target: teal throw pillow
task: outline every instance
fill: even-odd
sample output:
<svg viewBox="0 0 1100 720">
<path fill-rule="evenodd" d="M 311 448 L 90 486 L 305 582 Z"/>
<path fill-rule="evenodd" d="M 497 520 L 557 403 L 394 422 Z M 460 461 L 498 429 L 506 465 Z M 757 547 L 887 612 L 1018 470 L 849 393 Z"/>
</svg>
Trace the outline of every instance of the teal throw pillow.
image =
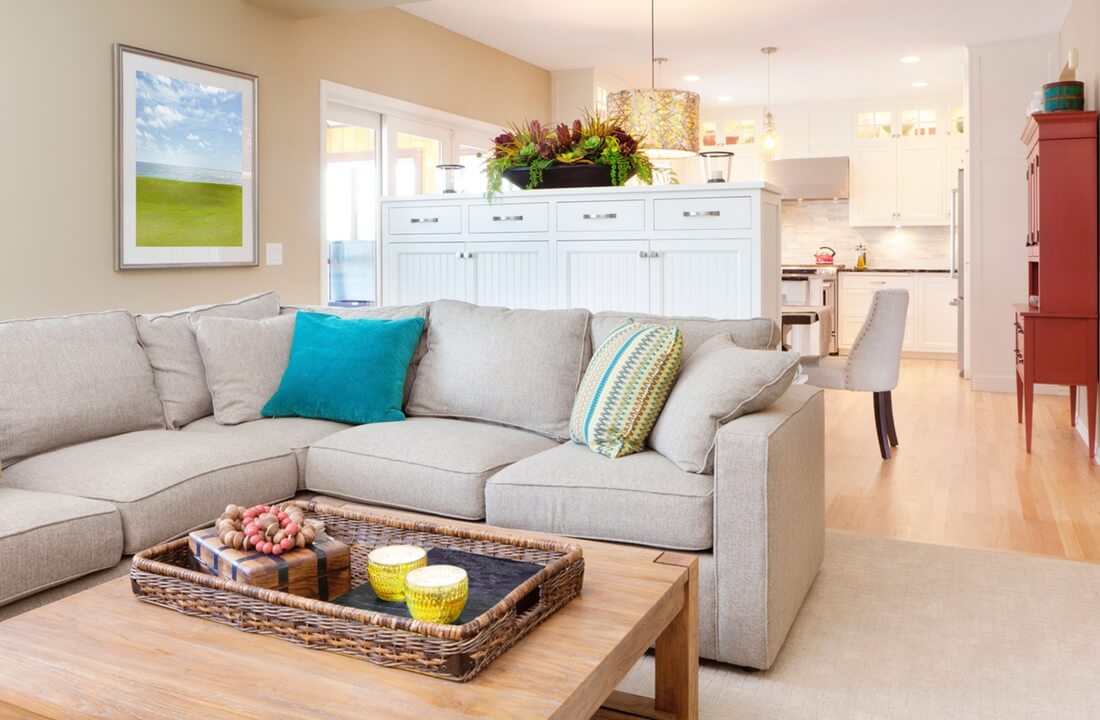
<svg viewBox="0 0 1100 720">
<path fill-rule="evenodd" d="M 386 319 L 346 319 L 327 314 L 298 311 L 288 364 L 277 390 L 262 409 L 261 414 L 268 417 L 297 416 L 357 424 L 405 420 L 402 409 L 403 389 L 409 364 L 415 352 L 424 324 L 424 318 Z"/>
</svg>

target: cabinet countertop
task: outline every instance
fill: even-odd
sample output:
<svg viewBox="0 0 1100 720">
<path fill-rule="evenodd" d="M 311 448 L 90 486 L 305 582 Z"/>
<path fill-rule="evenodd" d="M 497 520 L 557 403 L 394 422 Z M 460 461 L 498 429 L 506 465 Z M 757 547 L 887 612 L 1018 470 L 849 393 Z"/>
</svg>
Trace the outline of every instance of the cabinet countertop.
<svg viewBox="0 0 1100 720">
<path fill-rule="evenodd" d="M 947 269 L 900 268 L 869 268 L 865 270 L 857 270 L 853 268 L 841 268 L 840 272 L 863 274 L 900 273 L 911 273 L 932 274 L 936 273 L 947 274 L 951 271 Z"/>
</svg>

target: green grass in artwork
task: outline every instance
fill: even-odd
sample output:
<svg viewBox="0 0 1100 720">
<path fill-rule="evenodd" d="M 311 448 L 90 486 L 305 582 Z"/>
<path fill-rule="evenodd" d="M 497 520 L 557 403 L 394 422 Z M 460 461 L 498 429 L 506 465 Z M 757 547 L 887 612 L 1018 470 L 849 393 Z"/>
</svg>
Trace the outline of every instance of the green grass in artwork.
<svg viewBox="0 0 1100 720">
<path fill-rule="evenodd" d="M 192 182 L 146 177 L 136 177 L 136 243 L 138 247 L 242 247 L 242 188 L 236 185 Z"/>
</svg>

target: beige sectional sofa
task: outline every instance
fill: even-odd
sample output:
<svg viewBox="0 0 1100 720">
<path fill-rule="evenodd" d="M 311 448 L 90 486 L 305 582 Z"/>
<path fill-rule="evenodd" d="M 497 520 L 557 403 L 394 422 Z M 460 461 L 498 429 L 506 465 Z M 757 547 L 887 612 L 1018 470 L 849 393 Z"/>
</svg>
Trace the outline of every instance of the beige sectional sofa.
<svg viewBox="0 0 1100 720">
<path fill-rule="evenodd" d="M 0 619 L 126 571 L 130 554 L 208 523 L 228 504 L 278 501 L 306 492 L 503 526 L 697 553 L 701 562 L 701 655 L 728 663 L 765 669 L 772 663 L 823 559 L 823 401 L 821 391 L 797 384 L 768 409 L 730 421 L 717 432 L 714 475 L 685 472 L 653 450 L 612 461 L 567 440 L 568 412 L 594 345 L 626 318 L 624 314 L 580 311 L 508 311 L 445 301 L 428 306 L 324 311 L 360 317 L 427 317 L 427 328 L 408 374 L 406 421 L 358 426 L 300 418 L 266 418 L 233 426 L 216 422 L 192 323 L 204 314 L 259 319 L 297 311 L 268 293 L 231 303 L 153 316 L 135 316 L 123 311 L 0 323 L 0 572 Z M 738 345 L 772 348 L 776 333 L 772 322 L 645 318 L 682 328 L 687 354 L 716 334 L 729 333 Z"/>
</svg>

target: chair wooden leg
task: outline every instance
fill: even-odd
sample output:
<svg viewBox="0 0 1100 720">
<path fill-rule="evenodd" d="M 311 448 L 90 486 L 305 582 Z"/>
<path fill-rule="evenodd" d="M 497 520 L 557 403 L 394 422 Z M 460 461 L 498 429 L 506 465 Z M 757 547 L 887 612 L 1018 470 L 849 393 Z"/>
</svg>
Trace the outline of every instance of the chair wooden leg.
<svg viewBox="0 0 1100 720">
<path fill-rule="evenodd" d="M 888 391 L 885 394 L 886 425 L 887 423 L 888 436 L 891 446 L 898 447 L 898 442 L 894 420 L 892 401 L 892 392 Z"/>
<path fill-rule="evenodd" d="M 873 395 L 875 422 L 880 451 L 883 460 L 887 460 L 891 458 L 891 454 L 886 421 L 887 417 L 887 410 L 885 406 L 885 393 L 875 392 Z"/>
</svg>

